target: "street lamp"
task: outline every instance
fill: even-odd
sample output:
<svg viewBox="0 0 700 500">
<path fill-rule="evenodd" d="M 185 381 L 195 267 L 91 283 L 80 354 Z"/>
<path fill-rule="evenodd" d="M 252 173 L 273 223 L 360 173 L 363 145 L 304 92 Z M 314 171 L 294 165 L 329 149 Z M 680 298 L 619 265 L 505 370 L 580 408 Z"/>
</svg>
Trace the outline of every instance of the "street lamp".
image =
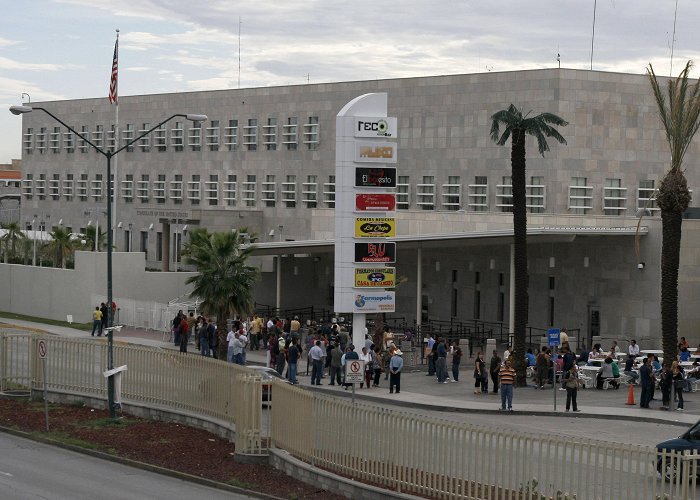
<svg viewBox="0 0 700 500">
<path fill-rule="evenodd" d="M 192 122 L 201 123 L 208 119 L 206 115 L 200 114 L 184 114 L 180 113 L 174 114 L 126 143 L 114 151 L 104 150 L 97 146 L 81 133 L 43 107 L 26 105 L 16 105 L 9 108 L 10 112 L 15 115 L 25 114 L 37 110 L 43 111 L 105 157 L 107 161 L 107 250 L 107 290 L 108 312 L 107 316 L 108 330 L 108 370 L 113 369 L 113 359 L 112 355 L 113 345 L 113 314 L 112 305 L 113 301 L 112 286 L 112 255 L 113 251 L 112 214 L 111 158 L 174 118 L 183 117 Z M 108 377 L 108 402 L 110 418 L 115 419 L 114 396 L 114 382 L 113 377 Z"/>
</svg>

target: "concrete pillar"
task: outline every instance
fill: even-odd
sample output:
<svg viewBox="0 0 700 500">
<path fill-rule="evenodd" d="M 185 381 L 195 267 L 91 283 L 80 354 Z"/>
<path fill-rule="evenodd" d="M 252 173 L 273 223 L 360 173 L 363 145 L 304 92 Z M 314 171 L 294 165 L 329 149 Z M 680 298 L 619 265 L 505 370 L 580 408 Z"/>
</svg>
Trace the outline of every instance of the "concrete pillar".
<svg viewBox="0 0 700 500">
<path fill-rule="evenodd" d="M 276 269 L 276 300 L 275 305 L 277 314 L 280 314 L 281 306 L 281 298 L 282 276 L 282 257 L 283 256 L 279 255 L 275 257 L 277 262 Z"/>
<path fill-rule="evenodd" d="M 362 354 L 362 348 L 365 344 L 366 322 L 366 314 L 360 313 L 353 313 L 352 326 L 352 343 L 355 347 L 355 352 Z"/>
<path fill-rule="evenodd" d="M 496 348 L 497 342 L 496 344 L 496 339 L 494 339 L 489 338 L 486 342 L 485 355 L 485 359 L 490 359 L 492 352 L 497 349 Z"/>
<path fill-rule="evenodd" d="M 170 225 L 168 222 L 162 222 L 162 256 L 161 254 L 162 261 L 162 271 L 167 273 L 170 269 L 170 240 L 171 236 Z"/>
<path fill-rule="evenodd" d="M 422 248 L 417 248 L 416 271 L 416 323 L 418 330 L 416 333 L 418 334 L 420 330 L 422 315 Z"/>
</svg>

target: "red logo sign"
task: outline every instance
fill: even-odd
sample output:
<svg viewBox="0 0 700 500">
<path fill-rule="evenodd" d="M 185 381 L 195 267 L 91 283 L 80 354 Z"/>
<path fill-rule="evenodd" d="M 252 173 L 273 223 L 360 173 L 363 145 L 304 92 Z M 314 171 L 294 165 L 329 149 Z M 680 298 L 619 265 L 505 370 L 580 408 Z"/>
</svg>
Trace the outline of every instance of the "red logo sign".
<svg viewBox="0 0 700 500">
<path fill-rule="evenodd" d="M 395 211 L 395 195 L 392 193 L 373 193 L 371 194 L 356 194 L 356 209 L 359 211 Z"/>
</svg>

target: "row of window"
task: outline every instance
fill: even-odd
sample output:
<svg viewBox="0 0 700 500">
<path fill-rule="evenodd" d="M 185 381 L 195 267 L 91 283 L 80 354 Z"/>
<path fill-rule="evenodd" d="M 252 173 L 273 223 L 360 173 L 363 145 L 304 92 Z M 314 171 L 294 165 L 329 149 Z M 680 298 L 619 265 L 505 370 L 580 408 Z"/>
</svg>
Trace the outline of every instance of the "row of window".
<svg viewBox="0 0 700 500">
<path fill-rule="evenodd" d="M 254 207 L 258 206 L 275 207 L 279 203 L 290 209 L 300 203 L 309 208 L 316 208 L 321 203 L 326 207 L 333 208 L 335 203 L 335 175 L 329 176 L 327 182 L 319 183 L 318 175 L 308 175 L 301 183 L 297 175 L 286 175 L 282 180 L 273 174 L 261 176 L 249 174 L 240 180 L 236 174 L 221 176 L 212 173 L 205 181 L 199 174 L 192 174 L 187 181 L 178 173 L 169 182 L 165 174 L 159 174 L 152 179 L 149 174 L 143 174 L 136 180 L 132 174 L 126 174 L 120 183 L 118 195 L 124 202 L 157 203 L 164 204 L 168 199 L 177 205 L 187 201 L 192 205 L 203 203 L 213 206 L 217 205 Z M 453 210 L 488 211 L 492 209 L 507 212 L 512 210 L 512 185 L 510 176 L 504 176 L 495 187 L 494 203 L 490 204 L 490 191 L 487 176 L 476 176 L 472 184 L 462 185 L 460 176 L 449 176 L 447 184 L 437 185 L 434 176 L 422 176 L 414 188 L 414 207 L 424 210 Z M 28 173 L 22 183 L 22 193 L 27 200 L 36 195 L 39 199 L 55 199 L 102 200 L 106 195 L 106 186 L 102 174 L 96 174 L 91 181 L 85 172 L 75 179 L 74 174 L 66 174 L 63 180 L 59 174 L 52 174 L 52 178 L 46 180 L 46 174 L 39 174 L 38 180 Z M 606 179 L 601 192 L 602 209 L 605 215 L 624 215 L 628 209 L 627 188 L 621 186 L 621 179 Z M 568 190 L 568 210 L 575 214 L 588 214 L 593 208 L 594 186 L 588 185 L 585 177 L 573 177 Z M 544 213 L 547 206 L 546 189 L 543 176 L 532 176 L 526 188 L 527 209 L 531 213 Z M 654 180 L 642 180 L 637 189 L 637 208 L 656 211 Z M 396 191 L 397 209 L 408 209 L 412 206 L 410 176 L 399 176 Z"/>
<path fill-rule="evenodd" d="M 247 124 L 241 127 L 239 143 L 239 121 L 233 118 L 223 124 L 218 120 L 210 120 L 205 128 L 201 123 L 194 123 L 185 130 L 183 122 L 175 121 L 170 129 L 164 124 L 127 147 L 127 151 L 139 150 L 143 152 L 158 151 L 183 151 L 187 148 L 192 151 L 201 151 L 204 147 L 210 151 L 228 150 L 233 151 L 239 149 L 239 145 L 249 151 L 254 151 L 261 147 L 267 150 L 277 150 L 278 146 L 295 151 L 300 143 L 312 150 L 317 149 L 320 143 L 320 124 L 317 116 L 310 116 L 306 124 L 299 125 L 297 117 L 289 117 L 286 124 L 278 126 L 277 118 L 268 118 L 266 125 L 258 126 L 258 119 L 248 119 Z M 44 154 L 47 150 L 58 154 L 62 149 L 69 153 L 79 152 L 86 153 L 92 149 L 88 143 L 70 131 L 62 131 L 61 127 L 55 126 L 50 133 L 46 127 L 41 127 L 35 132 L 33 128 L 27 128 L 23 136 L 23 150 L 30 155 L 34 151 Z M 117 150 L 117 132 L 114 124 L 106 132 L 103 125 L 96 125 L 95 130 L 90 131 L 88 126 L 81 126 L 80 133 L 100 149 L 106 146 L 109 151 Z M 133 124 L 127 124 L 122 128 L 120 147 L 128 144 L 140 135 L 146 133 L 152 126 L 148 123 L 143 123 L 138 131 Z"/>
</svg>

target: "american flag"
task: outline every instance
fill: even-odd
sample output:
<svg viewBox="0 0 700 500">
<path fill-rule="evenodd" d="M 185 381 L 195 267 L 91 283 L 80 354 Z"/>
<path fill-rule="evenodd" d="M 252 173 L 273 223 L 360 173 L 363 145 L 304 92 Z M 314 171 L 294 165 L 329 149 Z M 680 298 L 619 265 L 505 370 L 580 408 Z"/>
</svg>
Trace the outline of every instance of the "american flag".
<svg viewBox="0 0 700 500">
<path fill-rule="evenodd" d="M 116 103 L 118 94 L 117 90 L 118 76 L 118 37 L 115 44 L 113 59 L 110 85 L 109 90 L 109 94 L 108 98 L 110 103 Z"/>
</svg>

